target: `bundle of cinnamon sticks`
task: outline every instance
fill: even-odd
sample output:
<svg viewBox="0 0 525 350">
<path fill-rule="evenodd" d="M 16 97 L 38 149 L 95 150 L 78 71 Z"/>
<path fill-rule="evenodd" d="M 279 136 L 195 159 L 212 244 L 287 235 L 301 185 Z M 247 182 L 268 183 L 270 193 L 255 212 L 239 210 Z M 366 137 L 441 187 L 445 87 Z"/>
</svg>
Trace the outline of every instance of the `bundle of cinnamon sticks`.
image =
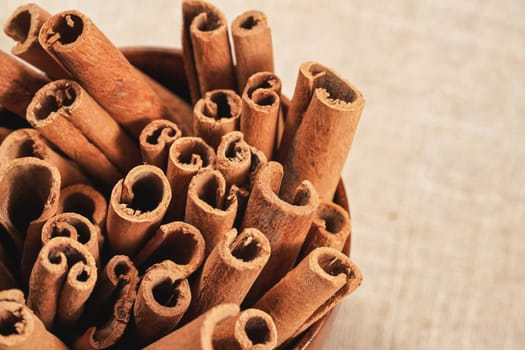
<svg viewBox="0 0 525 350">
<path fill-rule="evenodd" d="M 4 32 L 16 41 L 12 54 L 0 53 L 0 349 L 255 349 L 292 348 L 296 340 L 360 285 L 363 278 L 359 269 L 343 251 L 350 243 L 351 224 L 345 197 L 333 202 L 344 163 L 350 149 L 364 104 L 363 96 L 355 87 L 332 70 L 316 62 L 302 63 L 291 102 L 282 95 L 280 78 L 275 74 L 271 33 L 266 16 L 261 11 L 248 11 L 235 18 L 230 28 L 222 11 L 206 1 L 184 0 L 182 6 L 182 58 L 191 100 L 185 100 L 134 67 L 86 14 L 73 10 L 52 14 L 34 3 L 19 7 L 5 23 Z"/>
</svg>

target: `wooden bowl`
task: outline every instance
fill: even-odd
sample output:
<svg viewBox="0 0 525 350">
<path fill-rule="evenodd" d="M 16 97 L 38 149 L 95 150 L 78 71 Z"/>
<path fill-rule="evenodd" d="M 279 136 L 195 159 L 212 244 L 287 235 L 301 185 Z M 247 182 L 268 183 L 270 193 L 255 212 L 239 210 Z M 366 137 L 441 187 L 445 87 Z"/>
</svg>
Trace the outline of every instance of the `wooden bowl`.
<svg viewBox="0 0 525 350">
<path fill-rule="evenodd" d="M 131 48 L 124 48 L 121 50 L 132 64 L 180 96 L 189 101 L 189 94 L 188 85 L 183 66 L 181 50 L 172 48 L 140 47 L 135 47 Z M 306 350 L 323 349 L 323 343 L 330 328 L 338 308 L 336 307 L 333 311 L 313 325 L 307 330 L 288 345 L 287 348 L 293 350 Z M 340 180 L 333 200 L 349 212 L 349 207 L 346 192 L 342 180 Z M 351 234 L 345 245 L 344 251 L 347 255 L 350 251 Z M 286 98 L 283 102 L 284 116 L 290 103 Z"/>
</svg>

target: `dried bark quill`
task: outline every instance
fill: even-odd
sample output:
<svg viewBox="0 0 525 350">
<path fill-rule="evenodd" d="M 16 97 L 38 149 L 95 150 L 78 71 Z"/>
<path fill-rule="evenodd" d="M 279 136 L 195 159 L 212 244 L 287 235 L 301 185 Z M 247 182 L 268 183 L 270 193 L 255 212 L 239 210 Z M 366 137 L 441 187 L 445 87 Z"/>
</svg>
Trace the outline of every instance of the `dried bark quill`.
<svg viewBox="0 0 525 350">
<path fill-rule="evenodd" d="M 163 119 L 150 122 L 142 131 L 139 137 L 139 141 L 143 163 L 154 165 L 166 171 L 169 149 L 173 142 L 182 136 L 182 134 L 177 124 Z"/>
</svg>

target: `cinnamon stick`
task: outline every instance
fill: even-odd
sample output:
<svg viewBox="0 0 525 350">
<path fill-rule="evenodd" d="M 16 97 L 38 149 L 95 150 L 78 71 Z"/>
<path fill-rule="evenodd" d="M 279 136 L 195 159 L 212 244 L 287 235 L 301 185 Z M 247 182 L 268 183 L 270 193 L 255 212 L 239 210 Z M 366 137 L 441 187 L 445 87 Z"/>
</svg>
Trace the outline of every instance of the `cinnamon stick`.
<svg viewBox="0 0 525 350">
<path fill-rule="evenodd" d="M 173 331 L 191 303 L 191 293 L 189 284 L 177 266 L 167 259 L 166 261 L 151 266 L 147 271 L 139 285 L 137 296 L 134 306 L 134 317 L 136 333 L 140 341 L 144 344 L 148 344 Z"/>
<path fill-rule="evenodd" d="M 0 50 L 0 104 L 12 112 L 25 119 L 26 115 L 26 110 L 34 95 L 40 88 L 50 81 L 43 75 L 14 57 Z"/>
<path fill-rule="evenodd" d="M 326 306 L 330 305 L 330 309 L 345 296 L 351 293 L 361 284 L 362 276 L 358 267 L 344 254 L 332 248 L 316 248 L 302 261 L 273 287 L 256 303 L 254 307 L 262 310 L 271 315 L 277 328 L 278 341 L 277 347 L 289 339 L 299 334 L 312 324 L 312 320 L 316 320 L 325 315 L 329 308 Z"/>
<path fill-rule="evenodd" d="M 145 81 L 135 68 L 127 61 L 123 55 L 87 16 L 77 11 L 64 11 L 53 16 L 44 23 L 41 29 L 39 37 L 40 44 L 52 57 L 60 62 L 71 74 L 105 110 L 131 133 L 137 137 L 145 125 L 152 120 L 161 118 L 165 112 L 159 97 Z"/>
<path fill-rule="evenodd" d="M 228 34 L 227 21 L 223 13 L 213 5 L 205 1 L 197 0 L 184 0 L 182 5 L 183 25 L 182 45 L 183 49 L 183 60 L 193 104 L 207 92 L 216 89 L 236 89 L 236 83 L 233 62 Z"/>
<path fill-rule="evenodd" d="M 5 139 L 13 130 L 4 127 L 0 127 L 0 147 L 1 145 Z M 0 163 L 1 165 L 1 161 Z"/>
<path fill-rule="evenodd" d="M 30 278 L 27 304 L 42 321 L 47 329 L 51 330 L 55 322 L 62 326 L 71 326 L 79 319 L 83 312 L 85 303 L 93 290 L 97 279 L 97 270 L 94 258 L 84 245 L 68 237 L 55 237 L 47 242 L 42 248 L 36 261 Z"/>
<path fill-rule="evenodd" d="M 205 241 L 205 255 L 208 256 L 211 251 L 224 236 L 233 226 L 237 211 L 237 198 L 234 193 L 226 193 L 226 183 L 221 173 L 216 170 L 206 170 L 200 172 L 194 176 L 189 185 L 186 206 L 185 221 L 193 225 L 199 229 L 203 236 Z"/>
<path fill-rule="evenodd" d="M 314 218 L 308 234 L 302 248 L 300 256 L 303 257 L 316 248 L 321 247 L 331 247 L 341 252 L 350 235 L 351 229 L 351 222 L 348 214 L 346 210 L 340 206 L 332 202 L 327 202 L 321 201 Z"/>
<path fill-rule="evenodd" d="M 105 227 L 107 208 L 107 202 L 103 195 L 94 188 L 85 184 L 78 184 L 63 188 L 60 193 L 59 203 L 58 204 L 57 213 L 72 212 L 80 214 L 88 219 L 102 231 Z"/>
<path fill-rule="evenodd" d="M 79 337 L 74 342 L 72 348 L 78 350 L 94 350 L 105 349 L 115 344 L 122 336 L 130 320 L 133 304 L 135 302 L 137 286 L 139 279 L 137 270 L 129 258 L 123 255 L 114 255 L 104 268 L 99 279 L 90 304 L 90 311 L 93 326 L 91 326 Z"/>
<path fill-rule="evenodd" d="M 48 84 L 36 93 L 27 110 L 27 119 L 43 136 L 82 167 L 82 169 L 106 186 L 110 186 L 116 182 L 120 176 L 120 171 L 108 158 L 95 142 L 109 136 L 109 141 L 118 136 L 112 132 L 107 134 L 102 130 L 99 135 L 100 125 L 105 125 L 109 117 L 97 112 L 103 112 L 100 108 L 78 84 L 72 81 L 60 80 Z M 130 152 L 132 160 L 134 152 L 132 146 Z M 108 130 L 114 129 L 109 122 Z"/>
<path fill-rule="evenodd" d="M 230 318 L 218 325 L 214 333 L 213 346 L 215 350 L 249 350 L 253 349 L 262 350 L 271 350 L 275 348 L 277 341 L 277 330 L 272 318 L 266 312 L 256 309 L 246 309 L 234 317 Z"/>
<path fill-rule="evenodd" d="M 246 185 L 249 181 L 252 154 L 251 149 L 247 142 L 244 139 L 244 134 L 238 131 L 232 131 L 223 136 L 217 150 L 217 156 L 216 167 L 223 175 L 226 182 L 227 188 L 229 188 L 233 185 L 240 187 Z"/>
<path fill-rule="evenodd" d="M 41 228 L 45 221 L 56 213 L 60 188 L 60 175 L 57 168 L 42 160 L 32 157 L 26 157 L 10 161 L 0 172 L 0 209 L 0 223 L 9 234 L 17 250 L 21 252 L 24 240 L 26 236 L 34 234 L 38 236 Z"/>
<path fill-rule="evenodd" d="M 174 141 L 182 136 L 182 134 L 177 124 L 164 119 L 161 119 L 150 122 L 142 131 L 139 137 L 139 141 L 143 162 L 156 166 L 166 171 L 169 149 Z"/>
<path fill-rule="evenodd" d="M 278 194 L 283 174 L 282 166 L 278 163 L 272 161 L 264 165 L 257 174 L 251 193 L 242 225 L 243 228 L 253 227 L 258 229 L 265 234 L 271 245 L 271 257 L 253 286 L 247 298 L 248 305 L 255 300 L 273 285 L 293 267 L 309 229 L 319 202 L 317 193 L 310 182 L 304 181 L 297 189 L 293 198 L 290 202 L 281 199 Z"/>
<path fill-rule="evenodd" d="M 171 190 L 167 178 L 159 168 L 149 165 L 142 165 L 134 168 L 122 179 L 115 185 L 112 191 L 110 200 L 106 226 L 109 246 L 112 254 L 125 254 L 133 257 L 151 234 L 157 229 L 165 214 L 171 199 Z"/>
<path fill-rule="evenodd" d="M 144 348 L 146 350 L 176 349 L 201 350 L 214 350 L 213 341 L 215 331 L 221 323 L 239 313 L 239 306 L 235 304 L 221 304 L 211 309 L 207 312 L 196 319 Z"/>
<path fill-rule="evenodd" d="M 201 233 L 196 227 L 187 223 L 174 221 L 160 226 L 156 232 L 141 249 L 134 259 L 135 265 L 141 268 L 145 266 L 150 266 L 165 260 L 169 260 L 175 264 L 183 277 L 187 278 L 200 267 L 204 259 L 205 243 Z"/>
<path fill-rule="evenodd" d="M 188 187 L 193 176 L 201 169 L 213 169 L 216 157 L 214 150 L 199 137 L 181 137 L 173 143 L 170 148 L 166 175 L 171 186 L 172 194 L 172 199 L 167 216 L 168 221 L 181 220 L 184 218 Z"/>
<path fill-rule="evenodd" d="M 258 230 L 254 228 L 247 228 L 238 235 L 236 229 L 229 230 L 215 247 L 204 263 L 202 271 L 193 289 L 193 298 L 191 307 L 188 313 L 190 318 L 199 315 L 214 306 L 224 303 L 240 304 L 241 303 L 270 257 L 270 244 L 267 238 Z"/>
<path fill-rule="evenodd" d="M 194 134 L 204 139 L 213 149 L 217 149 L 221 141 L 222 136 L 229 132 L 239 129 L 239 121 L 241 110 L 241 99 L 234 90 L 214 90 L 206 92 L 203 97 L 195 104 L 194 111 Z"/>
<path fill-rule="evenodd" d="M 22 59 L 46 73 L 46 75 L 54 79 L 70 78 L 70 74 L 61 67 L 42 47 L 39 42 L 38 38 L 40 30 L 45 21 L 51 17 L 51 14 L 36 4 L 31 3 L 18 7 L 7 20 L 4 26 L 4 32 L 18 43 L 11 50 L 12 54 Z"/>
<path fill-rule="evenodd" d="M 51 333 L 47 331 L 42 322 L 24 303 L 22 293 L 22 300 L 15 301 L 3 298 L 0 302 L 0 319 L 2 331 L 0 334 L 0 349 L 25 350 L 37 350 L 42 349 L 65 350 L 69 348 L 59 339 Z"/>
<path fill-rule="evenodd" d="M 56 167 L 60 173 L 62 186 L 67 186 L 79 183 L 85 183 L 89 181 L 76 165 L 52 149 L 47 140 L 43 138 L 37 130 L 25 128 L 13 131 L 7 136 L 0 146 L 0 167 L 6 164 L 11 160 L 24 157 L 35 157 L 43 160 Z"/>
<path fill-rule="evenodd" d="M 260 72 L 274 72 L 273 52 L 271 31 L 268 25 L 266 16 L 262 11 L 252 11 L 245 12 L 236 18 L 232 23 L 231 29 L 234 47 L 236 62 L 236 69 L 239 91 L 243 91 L 249 77 L 255 73 Z"/>
<path fill-rule="evenodd" d="M 361 92 L 348 82 L 340 77 L 333 71 L 317 63 L 307 62 L 301 66 L 294 94 L 286 122 L 279 159 L 284 164 L 285 174 L 283 180 L 282 191 L 284 198 L 290 198 L 298 184 L 305 179 L 311 181 L 317 190 L 321 199 L 329 201 L 332 199 L 358 124 L 364 104 L 364 100 Z"/>
</svg>

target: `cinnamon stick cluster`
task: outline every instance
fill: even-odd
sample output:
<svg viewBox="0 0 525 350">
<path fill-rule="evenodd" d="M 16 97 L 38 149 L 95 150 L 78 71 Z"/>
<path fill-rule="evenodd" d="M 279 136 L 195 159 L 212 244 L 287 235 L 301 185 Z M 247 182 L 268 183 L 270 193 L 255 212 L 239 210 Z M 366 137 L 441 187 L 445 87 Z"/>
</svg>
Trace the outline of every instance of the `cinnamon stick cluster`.
<svg viewBox="0 0 525 350">
<path fill-rule="evenodd" d="M 0 349 L 134 349 L 272 349 L 293 346 L 294 341 L 360 285 L 362 277 L 358 267 L 342 251 L 349 245 L 351 226 L 345 197 L 339 205 L 332 201 L 365 103 L 360 91 L 330 69 L 312 61 L 301 65 L 292 102 L 282 97 L 281 81 L 274 71 L 271 31 L 266 16 L 260 11 L 247 11 L 235 19 L 231 25 L 232 47 L 226 16 L 212 4 L 198 0 L 184 0 L 182 7 L 183 64 L 192 101 L 187 102 L 133 66 L 85 14 L 72 10 L 53 15 L 33 3 L 18 8 L 8 20 L 3 31 L 17 42 L 10 55 L 0 51 L 0 156 Z"/>
</svg>

